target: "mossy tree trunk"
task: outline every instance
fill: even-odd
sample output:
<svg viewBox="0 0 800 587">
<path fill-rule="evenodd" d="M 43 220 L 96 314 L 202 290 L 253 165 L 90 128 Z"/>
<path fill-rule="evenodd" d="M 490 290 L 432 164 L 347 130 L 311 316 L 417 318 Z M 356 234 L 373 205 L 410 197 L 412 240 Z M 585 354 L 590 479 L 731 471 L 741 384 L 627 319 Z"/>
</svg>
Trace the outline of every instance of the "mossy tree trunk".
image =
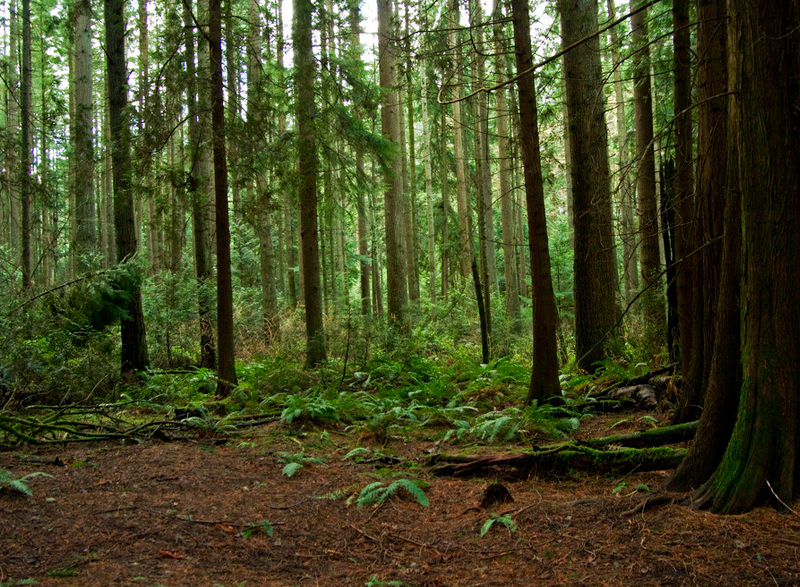
<svg viewBox="0 0 800 587">
<path fill-rule="evenodd" d="M 741 361 L 743 373 L 737 420 L 722 462 L 697 496 L 698 504 L 719 513 L 745 512 L 774 493 L 787 505 L 800 494 L 800 362 L 800 296 L 796 295 L 796 273 L 800 263 L 800 140 L 797 130 L 800 118 L 796 103 L 800 90 L 800 4 L 793 0 L 729 0 L 728 38 L 731 42 L 728 62 L 730 85 L 738 91 L 730 100 L 731 134 L 738 144 L 738 164 L 742 212 L 742 330 Z"/>
</svg>

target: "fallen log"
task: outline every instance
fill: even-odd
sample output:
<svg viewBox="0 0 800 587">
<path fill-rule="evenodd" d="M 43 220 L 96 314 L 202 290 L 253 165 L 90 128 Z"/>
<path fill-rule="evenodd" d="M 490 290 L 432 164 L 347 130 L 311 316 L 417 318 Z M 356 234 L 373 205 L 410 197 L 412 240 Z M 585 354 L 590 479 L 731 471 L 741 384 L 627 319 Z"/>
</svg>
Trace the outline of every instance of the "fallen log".
<svg viewBox="0 0 800 587">
<path fill-rule="evenodd" d="M 630 448 L 641 448 L 654 447 L 685 442 L 693 439 L 697 429 L 698 421 L 693 421 L 687 423 L 651 429 L 642 432 L 622 434 L 592 439 L 577 441 L 576 445 L 600 449 L 612 446 L 620 446 Z"/>
<path fill-rule="evenodd" d="M 461 456 L 459 462 L 445 465 L 434 468 L 432 472 L 437 475 L 465 476 L 478 474 L 496 467 L 510 467 L 526 474 L 534 469 L 555 472 L 575 469 L 599 473 L 626 473 L 636 471 L 668 470 L 676 468 L 685 455 L 686 450 L 667 447 L 635 448 L 617 448 L 609 450 L 600 450 L 586 446 L 570 443 L 556 447 L 537 449 L 527 452 L 521 452 L 496 455 L 476 456 L 465 462 Z M 449 461 L 446 455 L 438 455 L 436 462 Z"/>
</svg>

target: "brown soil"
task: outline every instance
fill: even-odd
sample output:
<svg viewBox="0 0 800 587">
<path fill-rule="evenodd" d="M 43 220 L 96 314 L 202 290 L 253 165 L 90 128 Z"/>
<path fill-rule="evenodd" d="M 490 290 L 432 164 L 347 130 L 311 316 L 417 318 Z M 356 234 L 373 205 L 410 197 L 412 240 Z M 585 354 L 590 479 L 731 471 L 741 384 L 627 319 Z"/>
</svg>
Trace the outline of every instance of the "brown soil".
<svg viewBox="0 0 800 587">
<path fill-rule="evenodd" d="M 678 505 L 660 506 L 629 517 L 623 514 L 642 500 L 636 485 L 659 486 L 666 473 L 630 474 L 624 491 L 611 493 L 621 479 L 577 473 L 556 477 L 539 470 L 522 481 L 500 471 L 497 478 L 435 478 L 423 463 L 434 441 L 392 439 L 385 446 L 335 431 L 311 431 L 291 437 L 275 423 L 219 445 L 213 441 L 32 447 L 21 452 L 0 452 L 0 466 L 19 476 L 38 470 L 55 476 L 30 478 L 31 498 L 0 490 L 0 586 L 16 585 L 25 578 L 46 586 L 332 586 L 394 585 L 440 587 L 501 585 L 678 586 L 800 585 L 800 516 L 762 508 L 743 516 L 719 516 Z M 356 507 L 355 500 L 361 488 L 375 480 L 403 477 L 427 481 L 430 507 L 422 507 L 410 495 L 398 493 L 379 506 Z M 291 478 L 283 476 L 278 450 L 326 459 L 324 464 L 308 464 Z M 343 456 L 358 445 L 400 457 L 393 463 L 343 461 Z M 499 478 L 514 500 L 480 509 L 486 487 Z M 609 425 L 618 418 L 595 418 L 585 423 L 584 434 L 598 435 L 624 431 Z M 518 526 L 513 532 L 498 522 L 481 538 L 480 531 L 488 517 L 507 512 Z M 258 523 L 265 519 L 273 526 L 271 538 Z"/>
</svg>

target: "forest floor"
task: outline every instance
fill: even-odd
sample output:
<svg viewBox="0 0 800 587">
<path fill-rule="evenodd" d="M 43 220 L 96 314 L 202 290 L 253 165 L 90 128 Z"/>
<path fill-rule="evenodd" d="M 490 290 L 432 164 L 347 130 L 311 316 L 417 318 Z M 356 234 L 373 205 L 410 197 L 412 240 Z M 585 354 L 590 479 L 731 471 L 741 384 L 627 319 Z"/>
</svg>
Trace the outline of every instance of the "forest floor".
<svg viewBox="0 0 800 587">
<path fill-rule="evenodd" d="M 499 469 L 487 477 L 434 477 L 425 457 L 434 452 L 525 450 L 523 446 L 468 447 L 443 443 L 437 447 L 432 435 L 390 439 L 383 444 L 334 429 L 307 429 L 289 434 L 286 427 L 274 422 L 222 441 L 147 442 L 127 445 L 109 443 L 38 447 L 0 453 L 0 466 L 20 476 L 36 471 L 52 474 L 28 479 L 33 497 L 0 490 L 0 585 L 85 586 L 358 586 L 396 585 L 426 587 L 554 585 L 621 586 L 800 586 L 800 516 L 763 507 L 741 516 L 718 516 L 681 505 L 663 505 L 632 515 L 624 514 L 643 499 L 639 490 L 658 487 L 668 473 L 635 473 L 621 478 L 574 472 L 560 476 L 534 470 L 521 479 Z M 402 489 L 378 505 L 356 505 L 362 487 L 381 479 L 388 483 L 401 478 L 421 480 L 430 503 L 426 508 Z M 642 428 L 638 414 L 591 417 L 582 422 L 578 437 L 600 436 Z M 497 480 L 508 489 L 514 502 L 481 505 L 487 486 Z M 343 459 L 358 446 L 383 459 Z M 289 478 L 282 474 L 286 459 L 304 466 Z M 480 532 L 490 518 L 502 515 L 484 534 Z"/>
</svg>

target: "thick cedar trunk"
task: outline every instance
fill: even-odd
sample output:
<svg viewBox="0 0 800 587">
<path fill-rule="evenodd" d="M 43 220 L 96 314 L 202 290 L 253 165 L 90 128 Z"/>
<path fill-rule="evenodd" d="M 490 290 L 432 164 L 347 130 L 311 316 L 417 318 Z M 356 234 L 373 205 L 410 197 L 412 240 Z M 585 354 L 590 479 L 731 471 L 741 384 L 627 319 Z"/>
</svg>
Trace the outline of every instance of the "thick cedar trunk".
<svg viewBox="0 0 800 587">
<path fill-rule="evenodd" d="M 575 237 L 574 266 L 575 328 L 577 366 L 592 373 L 598 367 L 595 363 L 606 357 L 615 321 L 615 307 L 617 288 L 616 258 L 613 238 L 606 128 L 604 116 L 599 40 L 596 36 L 563 55 L 567 95 L 574 208 L 574 233 Z M 559 0 L 562 31 L 562 46 L 567 46 L 597 31 L 597 0 Z"/>
<path fill-rule="evenodd" d="M 195 53 L 194 34 L 187 34 L 185 49 L 185 58 L 187 77 L 187 98 L 189 118 L 189 179 L 186 191 L 190 201 L 192 213 L 195 271 L 197 285 L 197 298 L 200 333 L 200 358 L 198 364 L 200 368 L 213 369 L 216 365 L 216 351 L 212 319 L 211 262 L 209 248 L 207 213 L 208 203 L 206 182 L 208 181 L 208 174 L 205 165 L 206 158 L 204 154 L 206 147 L 198 117 L 197 82 L 195 63 Z M 184 5 L 184 24 L 187 31 L 192 31 L 193 23 L 191 11 L 191 2 Z"/>
<path fill-rule="evenodd" d="M 137 251 L 137 242 L 133 195 L 131 190 L 130 139 L 127 115 L 127 75 L 125 63 L 124 26 L 124 4 L 122 0 L 105 0 L 105 45 L 106 49 L 110 130 L 112 143 L 112 157 L 114 204 L 114 221 L 116 240 L 117 263 L 131 262 Z M 133 286 L 127 309 L 127 316 L 121 319 L 121 370 L 123 374 L 144 370 L 148 363 L 145 328 L 140 287 L 137 281 Z"/>
<path fill-rule="evenodd" d="M 721 464 L 696 498 L 717 513 L 745 512 L 774 494 L 785 504 L 791 504 L 800 492 L 798 440 L 800 418 L 800 296 L 796 295 L 796 270 L 800 263 L 800 138 L 797 132 L 800 114 L 796 106 L 800 88 L 800 5 L 794 0 L 729 0 L 728 38 L 731 43 L 728 64 L 730 86 L 737 93 L 729 99 L 730 136 L 736 143 L 742 220 L 741 345 L 742 380 L 737 419 Z"/>
<path fill-rule="evenodd" d="M 683 389 L 675 419 L 678 422 L 696 419 L 702 409 L 705 390 L 708 384 L 713 352 L 721 264 L 723 224 L 727 177 L 727 97 L 723 95 L 727 90 L 726 53 L 726 30 L 719 24 L 725 20 L 725 0 L 701 0 L 698 4 L 699 25 L 698 32 L 698 146 L 697 189 L 694 228 L 692 243 L 698 250 L 691 264 L 693 285 L 691 316 L 691 354 L 683 357 Z"/>
<path fill-rule="evenodd" d="M 400 156 L 400 108 L 396 69 L 396 47 L 391 0 L 378 0 L 378 7 L 380 85 L 383 90 L 383 99 L 381 111 L 381 130 L 384 139 L 392 143 L 395 150 L 390 154 L 384 181 L 384 189 L 387 273 L 387 299 L 389 323 L 402 330 L 405 325 L 404 311 L 408 301 L 406 283 L 406 263 L 403 238 L 402 168 L 403 162 Z"/>
<path fill-rule="evenodd" d="M 664 335 L 664 301 L 662 287 L 659 238 L 658 213 L 653 135 L 653 114 L 650 75 L 650 56 L 647 23 L 647 10 L 640 10 L 631 17 L 634 45 L 636 49 L 634 60 L 634 98 L 636 135 L 637 189 L 639 220 L 639 239 L 641 243 L 641 286 L 646 289 L 640 298 L 640 304 L 643 311 L 646 344 L 652 352 L 656 352 L 663 343 Z M 631 9 L 635 9 L 636 1 L 631 1 Z"/>
<path fill-rule="evenodd" d="M 89 256 L 97 251 L 94 187 L 94 157 L 92 139 L 92 83 L 91 18 L 92 14 L 90 0 L 81 0 L 75 4 L 75 46 L 74 71 L 75 119 L 72 127 L 74 131 L 74 162 L 73 181 L 75 197 L 74 224 L 76 230 L 73 240 L 74 267 L 78 274 L 91 269 L 93 260 Z"/>
<path fill-rule="evenodd" d="M 235 367 L 231 258 L 228 206 L 228 186 L 223 91 L 221 33 L 221 0 L 209 0 L 209 13 L 210 91 L 212 115 L 212 127 L 216 221 L 217 259 L 217 320 L 218 342 L 218 378 L 217 395 L 226 397 L 237 383 Z"/>
<path fill-rule="evenodd" d="M 320 261 L 317 218 L 317 162 L 315 128 L 314 77 L 314 57 L 312 49 L 312 4 L 310 0 L 294 0 L 293 42 L 296 73 L 295 77 L 296 91 L 296 119 L 298 138 L 298 166 L 301 174 L 299 191 L 300 223 L 302 254 L 302 287 L 306 311 L 307 365 L 314 367 L 326 359 L 320 274 Z"/>
<path fill-rule="evenodd" d="M 547 401 L 561 396 L 558 374 L 558 360 L 556 340 L 556 308 L 551 276 L 540 153 L 534 74 L 529 73 L 518 78 L 520 129 L 528 220 L 533 316 L 533 362 L 530 386 L 525 404 Z M 517 73 L 529 71 L 532 65 L 529 13 L 526 0 L 512 0 L 512 12 Z"/>
</svg>

